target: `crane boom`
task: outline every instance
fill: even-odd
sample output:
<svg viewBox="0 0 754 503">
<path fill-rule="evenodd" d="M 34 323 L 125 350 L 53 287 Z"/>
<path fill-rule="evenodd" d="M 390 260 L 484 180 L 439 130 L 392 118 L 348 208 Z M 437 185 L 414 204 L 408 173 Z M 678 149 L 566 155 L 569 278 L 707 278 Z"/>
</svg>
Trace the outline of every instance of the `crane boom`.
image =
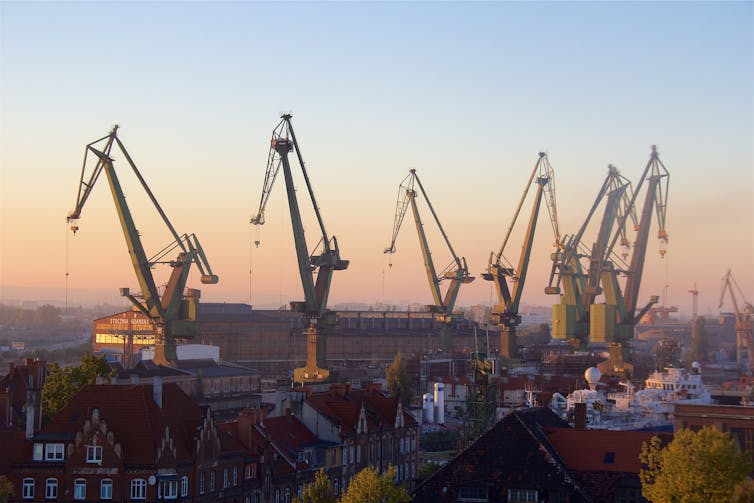
<svg viewBox="0 0 754 503">
<path fill-rule="evenodd" d="M 306 319 L 307 351 L 307 366 L 294 370 L 294 381 L 298 383 L 320 381 L 325 379 L 329 373 L 326 366 L 326 350 L 324 328 L 318 330 L 318 324 L 325 325 L 330 324 L 327 302 L 332 281 L 332 275 L 335 270 L 343 270 L 348 267 L 349 261 L 341 259 L 337 239 L 328 237 L 314 194 L 291 122 L 292 115 L 284 114 L 272 134 L 271 144 L 260 204 L 256 216 L 251 219 L 252 224 L 261 226 L 265 222 L 264 213 L 267 202 L 280 168 L 282 167 L 290 213 L 293 234 L 299 272 L 304 294 L 304 301 L 291 301 L 291 308 L 302 313 Z M 309 253 L 288 154 L 295 150 L 300 165 L 321 232 L 321 239 L 313 252 Z M 316 253 L 321 244 L 322 248 L 321 254 Z"/>
<path fill-rule="evenodd" d="M 141 300 L 131 294 L 129 288 L 121 288 L 121 293 L 131 301 L 136 308 L 152 320 L 156 335 L 155 361 L 159 363 L 169 363 L 176 360 L 176 338 L 193 336 L 196 332 L 195 309 L 186 309 L 183 296 L 192 263 L 196 264 L 201 273 L 201 283 L 206 284 L 216 284 L 219 278 L 214 275 L 198 240 L 194 234 L 179 235 L 165 214 L 125 147 L 117 136 L 117 124 L 108 135 L 88 144 L 85 150 L 75 207 L 66 220 L 72 224 L 71 228 L 75 234 L 79 228 L 75 223 L 80 217 L 84 207 L 100 175 L 104 171 L 109 184 L 131 260 L 139 284 Z M 168 228 L 174 240 L 151 258 L 147 257 L 111 157 L 113 145 L 117 145 Z M 151 269 L 157 264 L 169 264 L 172 268 L 165 292 L 160 296 Z M 86 172 L 90 153 L 96 157 L 96 162 L 88 178 Z M 177 248 L 179 253 L 175 260 L 164 260 L 165 256 Z M 185 302 L 196 302 L 199 296 L 192 296 Z M 104 147 L 94 148 L 104 140 Z"/>
<path fill-rule="evenodd" d="M 399 186 L 399 193 L 397 201 L 391 243 L 383 252 L 391 255 L 396 252 L 396 241 L 408 207 L 411 207 L 415 222 L 426 273 L 434 302 L 429 308 L 435 315 L 435 319 L 446 325 L 452 324 L 456 317 L 453 312 L 461 285 L 472 282 L 475 278 L 469 275 L 465 258 L 459 258 L 455 252 L 445 231 L 417 174 L 415 169 L 411 169 L 406 177 Z M 416 200 L 417 196 L 417 185 L 443 238 L 452 258 L 452 263 L 438 275 L 433 259 Z M 447 279 L 451 281 L 443 297 L 441 290 L 441 282 Z M 449 341 L 444 339 L 443 344 L 447 349 Z"/>
</svg>

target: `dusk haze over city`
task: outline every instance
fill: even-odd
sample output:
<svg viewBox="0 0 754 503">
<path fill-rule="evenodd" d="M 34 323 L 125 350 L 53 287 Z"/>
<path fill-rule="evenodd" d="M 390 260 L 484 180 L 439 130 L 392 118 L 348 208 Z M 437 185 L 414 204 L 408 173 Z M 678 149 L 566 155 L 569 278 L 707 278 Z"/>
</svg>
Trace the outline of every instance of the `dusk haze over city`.
<svg viewBox="0 0 754 503">
<path fill-rule="evenodd" d="M 258 1 L 36 2 L 0 0 L 0 503 L 43 501 L 219 501 L 253 503 L 392 501 L 624 502 L 754 501 L 754 121 L 754 1 Z"/>
</svg>

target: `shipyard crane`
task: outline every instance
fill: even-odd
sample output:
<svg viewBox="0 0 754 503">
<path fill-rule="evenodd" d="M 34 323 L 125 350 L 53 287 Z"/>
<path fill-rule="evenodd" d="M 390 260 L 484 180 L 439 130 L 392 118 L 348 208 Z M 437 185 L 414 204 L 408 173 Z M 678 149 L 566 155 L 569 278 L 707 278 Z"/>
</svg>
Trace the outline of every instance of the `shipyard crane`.
<svg viewBox="0 0 754 503">
<path fill-rule="evenodd" d="M 721 281 L 721 293 L 719 307 L 723 307 L 725 293 L 728 292 L 735 314 L 736 348 L 736 353 L 737 363 L 739 367 L 743 367 L 743 357 L 744 349 L 748 348 L 748 361 L 749 371 L 754 365 L 754 335 L 752 331 L 754 324 L 752 321 L 752 315 L 754 315 L 754 306 L 746 300 L 739 286 L 733 277 L 730 268 Z M 737 291 L 743 305 L 739 306 L 738 300 L 736 296 Z"/>
<path fill-rule="evenodd" d="M 350 261 L 341 259 L 336 236 L 328 237 L 291 122 L 291 114 L 283 114 L 280 122 L 273 131 L 262 193 L 257 215 L 250 220 L 253 225 L 262 225 L 265 221 L 264 214 L 266 205 L 278 174 L 282 166 L 290 212 L 299 272 L 303 288 L 305 301 L 291 301 L 291 309 L 302 313 L 306 321 L 307 356 L 305 366 L 294 370 L 294 383 L 322 382 L 329 376 L 326 359 L 326 342 L 324 328 L 334 325 L 335 314 L 327 309 L 327 302 L 332 281 L 332 275 L 335 270 L 346 270 Z M 307 244 L 291 168 L 288 156 L 294 149 L 299 163 L 319 226 L 321 237 L 314 250 L 310 254 Z"/>
<path fill-rule="evenodd" d="M 447 236 L 415 170 L 410 168 L 409 174 L 400 184 L 396 207 L 391 244 L 383 252 L 387 254 L 392 254 L 396 252 L 396 241 L 408 207 L 410 204 L 414 218 L 427 276 L 434 303 L 428 307 L 436 320 L 442 323 L 440 342 L 440 347 L 445 351 L 452 351 L 452 344 L 449 327 L 461 317 L 453 311 L 461 285 L 472 282 L 475 278 L 469 275 L 465 259 L 457 256 Z M 438 274 L 432 258 L 427 238 L 416 201 L 417 195 L 416 187 L 417 185 L 449 250 L 452 260 L 448 266 Z M 441 283 L 444 280 L 451 280 L 443 297 L 441 290 Z"/>
<path fill-rule="evenodd" d="M 599 285 L 602 269 L 607 261 L 611 259 L 612 251 L 609 246 L 613 232 L 621 238 L 621 245 L 626 249 L 630 247 L 625 230 L 625 218 L 629 217 L 636 223 L 636 215 L 629 202 L 632 195 L 631 184 L 613 165 L 609 165 L 607 175 L 584 221 L 576 234 L 564 237 L 561 248 L 554 253 L 549 285 L 544 292 L 548 294 L 561 294 L 561 302 L 553 306 L 553 338 L 569 339 L 575 345 L 582 346 L 587 343 L 589 332 L 590 309 L 596 298 L 603 291 Z M 589 250 L 582 242 L 584 235 L 602 200 L 606 199 L 596 241 Z M 616 221 L 623 222 L 614 230 Z M 584 259 L 589 259 L 585 268 Z"/>
<path fill-rule="evenodd" d="M 131 294 L 129 288 L 121 288 L 120 293 L 131 301 L 135 307 L 152 321 L 156 340 L 154 362 L 161 364 L 169 364 L 177 359 L 176 350 L 176 340 L 194 337 L 198 332 L 197 318 L 199 291 L 191 289 L 184 295 L 184 291 L 192 263 L 200 270 L 202 284 L 216 284 L 219 278 L 213 273 L 197 237 L 193 234 L 178 234 L 154 196 L 117 134 L 117 124 L 108 135 L 86 145 L 75 208 L 67 217 L 74 235 L 79 229 L 77 223 L 85 204 L 103 170 L 108 181 L 132 263 L 140 288 L 140 294 Z M 149 259 L 146 254 L 115 169 L 111 151 L 116 145 L 132 169 L 172 236 L 174 240 Z M 161 296 L 151 270 L 158 264 L 168 264 L 172 269 L 167 284 Z M 87 167 L 91 165 L 90 159 L 96 162 L 87 178 Z M 167 255 L 176 252 L 177 258 L 170 260 Z"/>
<path fill-rule="evenodd" d="M 545 153 L 541 152 L 532 171 L 502 244 L 498 252 L 491 252 L 487 269 L 482 275 L 485 280 L 494 282 L 498 303 L 491 309 L 490 322 L 500 327 L 500 345 L 501 357 L 508 359 L 517 358 L 516 328 L 521 322 L 519 307 L 528 269 L 539 211 L 543 195 L 545 195 L 555 238 L 555 248 L 560 247 L 560 237 L 557 218 L 554 183 L 554 172 Z M 512 231 L 535 177 L 537 188 L 517 267 L 512 267 L 504 257 L 504 252 Z"/>
<path fill-rule="evenodd" d="M 602 284 L 605 296 L 605 303 L 597 306 L 600 310 L 599 316 L 595 318 L 593 313 L 590 328 L 591 332 L 602 333 L 605 341 L 609 343 L 610 358 L 601 365 L 600 370 L 605 369 L 609 372 L 623 372 L 625 359 L 628 355 L 628 342 L 633 338 L 634 328 L 641 318 L 658 300 L 658 296 L 652 295 L 648 303 L 637 312 L 639 290 L 642 279 L 651 222 L 653 214 L 657 215 L 658 227 L 657 236 L 661 243 L 667 244 L 668 236 L 665 227 L 669 178 L 668 171 L 660 159 L 656 148 L 653 144 L 649 160 L 629 202 L 629 208 L 634 208 L 642 187 L 647 184 L 645 198 L 639 222 L 635 225 L 636 235 L 630 262 L 626 269 L 617 269 L 612 261 L 606 261 L 602 270 Z M 618 220 L 619 227 L 625 226 L 628 214 L 623 214 Z M 607 250 L 612 250 L 619 237 L 615 234 Z M 619 274 L 627 277 L 622 290 L 618 279 Z M 665 251 L 663 246 L 659 254 L 664 258 Z"/>
</svg>

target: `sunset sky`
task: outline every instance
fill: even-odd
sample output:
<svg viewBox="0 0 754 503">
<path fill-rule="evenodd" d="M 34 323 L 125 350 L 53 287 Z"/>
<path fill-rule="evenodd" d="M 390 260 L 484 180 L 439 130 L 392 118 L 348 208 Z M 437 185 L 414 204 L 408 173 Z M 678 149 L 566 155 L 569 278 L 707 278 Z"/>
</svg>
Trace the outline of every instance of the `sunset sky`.
<svg viewBox="0 0 754 503">
<path fill-rule="evenodd" d="M 268 308 L 302 299 L 282 178 L 278 180 L 261 229 L 248 224 L 259 204 L 271 133 L 281 113 L 290 112 L 328 232 L 337 237 L 350 269 L 335 274 L 329 303 L 431 303 L 413 221 L 408 215 L 392 258 L 382 254 L 391 237 L 398 183 L 415 167 L 458 254 L 464 256 L 477 280 L 461 289 L 458 304 L 490 303 L 492 288 L 481 277 L 491 251 L 498 250 L 539 151 L 547 152 L 555 172 L 561 231 L 576 233 L 612 164 L 636 184 L 655 144 L 670 174 L 667 256 L 660 260 L 654 220 L 639 303 L 668 291 L 667 303 L 690 315 L 692 287 L 697 284 L 701 314 L 717 314 L 721 279 L 729 267 L 749 301 L 754 301 L 754 2 L 421 2 L 47 3 L 2 1 L 0 11 L 0 303 L 33 298 L 63 303 L 68 272 L 68 303 L 119 302 L 118 287 L 137 287 L 107 183 L 102 178 L 84 209 L 79 232 L 73 237 L 64 218 L 74 206 L 84 147 L 119 123 L 121 138 L 179 233 L 197 233 L 220 283 L 202 286 L 195 274 L 189 284 L 202 289 L 204 301 L 246 302 Z M 149 255 L 169 242 L 168 234 L 125 165 L 115 161 Z M 523 302 L 546 306 L 558 300 L 543 293 L 550 270 L 552 231 L 543 210 Z M 310 250 L 320 239 L 300 176 L 297 181 Z M 451 261 L 433 230 L 430 238 L 438 270 Z M 522 243 L 520 231 L 512 236 L 506 255 L 515 263 Z M 425 206 L 423 216 L 428 230 L 434 227 Z M 529 219 L 526 205 L 517 230 Z"/>
</svg>

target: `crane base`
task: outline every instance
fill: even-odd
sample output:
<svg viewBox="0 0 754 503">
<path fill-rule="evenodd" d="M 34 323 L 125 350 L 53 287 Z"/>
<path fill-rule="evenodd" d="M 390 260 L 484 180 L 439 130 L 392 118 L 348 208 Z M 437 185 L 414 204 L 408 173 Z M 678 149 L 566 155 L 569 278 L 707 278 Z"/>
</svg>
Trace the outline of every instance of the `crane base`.
<svg viewBox="0 0 754 503">
<path fill-rule="evenodd" d="M 295 384 L 320 383 L 326 381 L 330 373 L 328 369 L 322 369 L 315 366 L 313 368 L 303 367 L 294 369 L 293 380 Z"/>
</svg>

